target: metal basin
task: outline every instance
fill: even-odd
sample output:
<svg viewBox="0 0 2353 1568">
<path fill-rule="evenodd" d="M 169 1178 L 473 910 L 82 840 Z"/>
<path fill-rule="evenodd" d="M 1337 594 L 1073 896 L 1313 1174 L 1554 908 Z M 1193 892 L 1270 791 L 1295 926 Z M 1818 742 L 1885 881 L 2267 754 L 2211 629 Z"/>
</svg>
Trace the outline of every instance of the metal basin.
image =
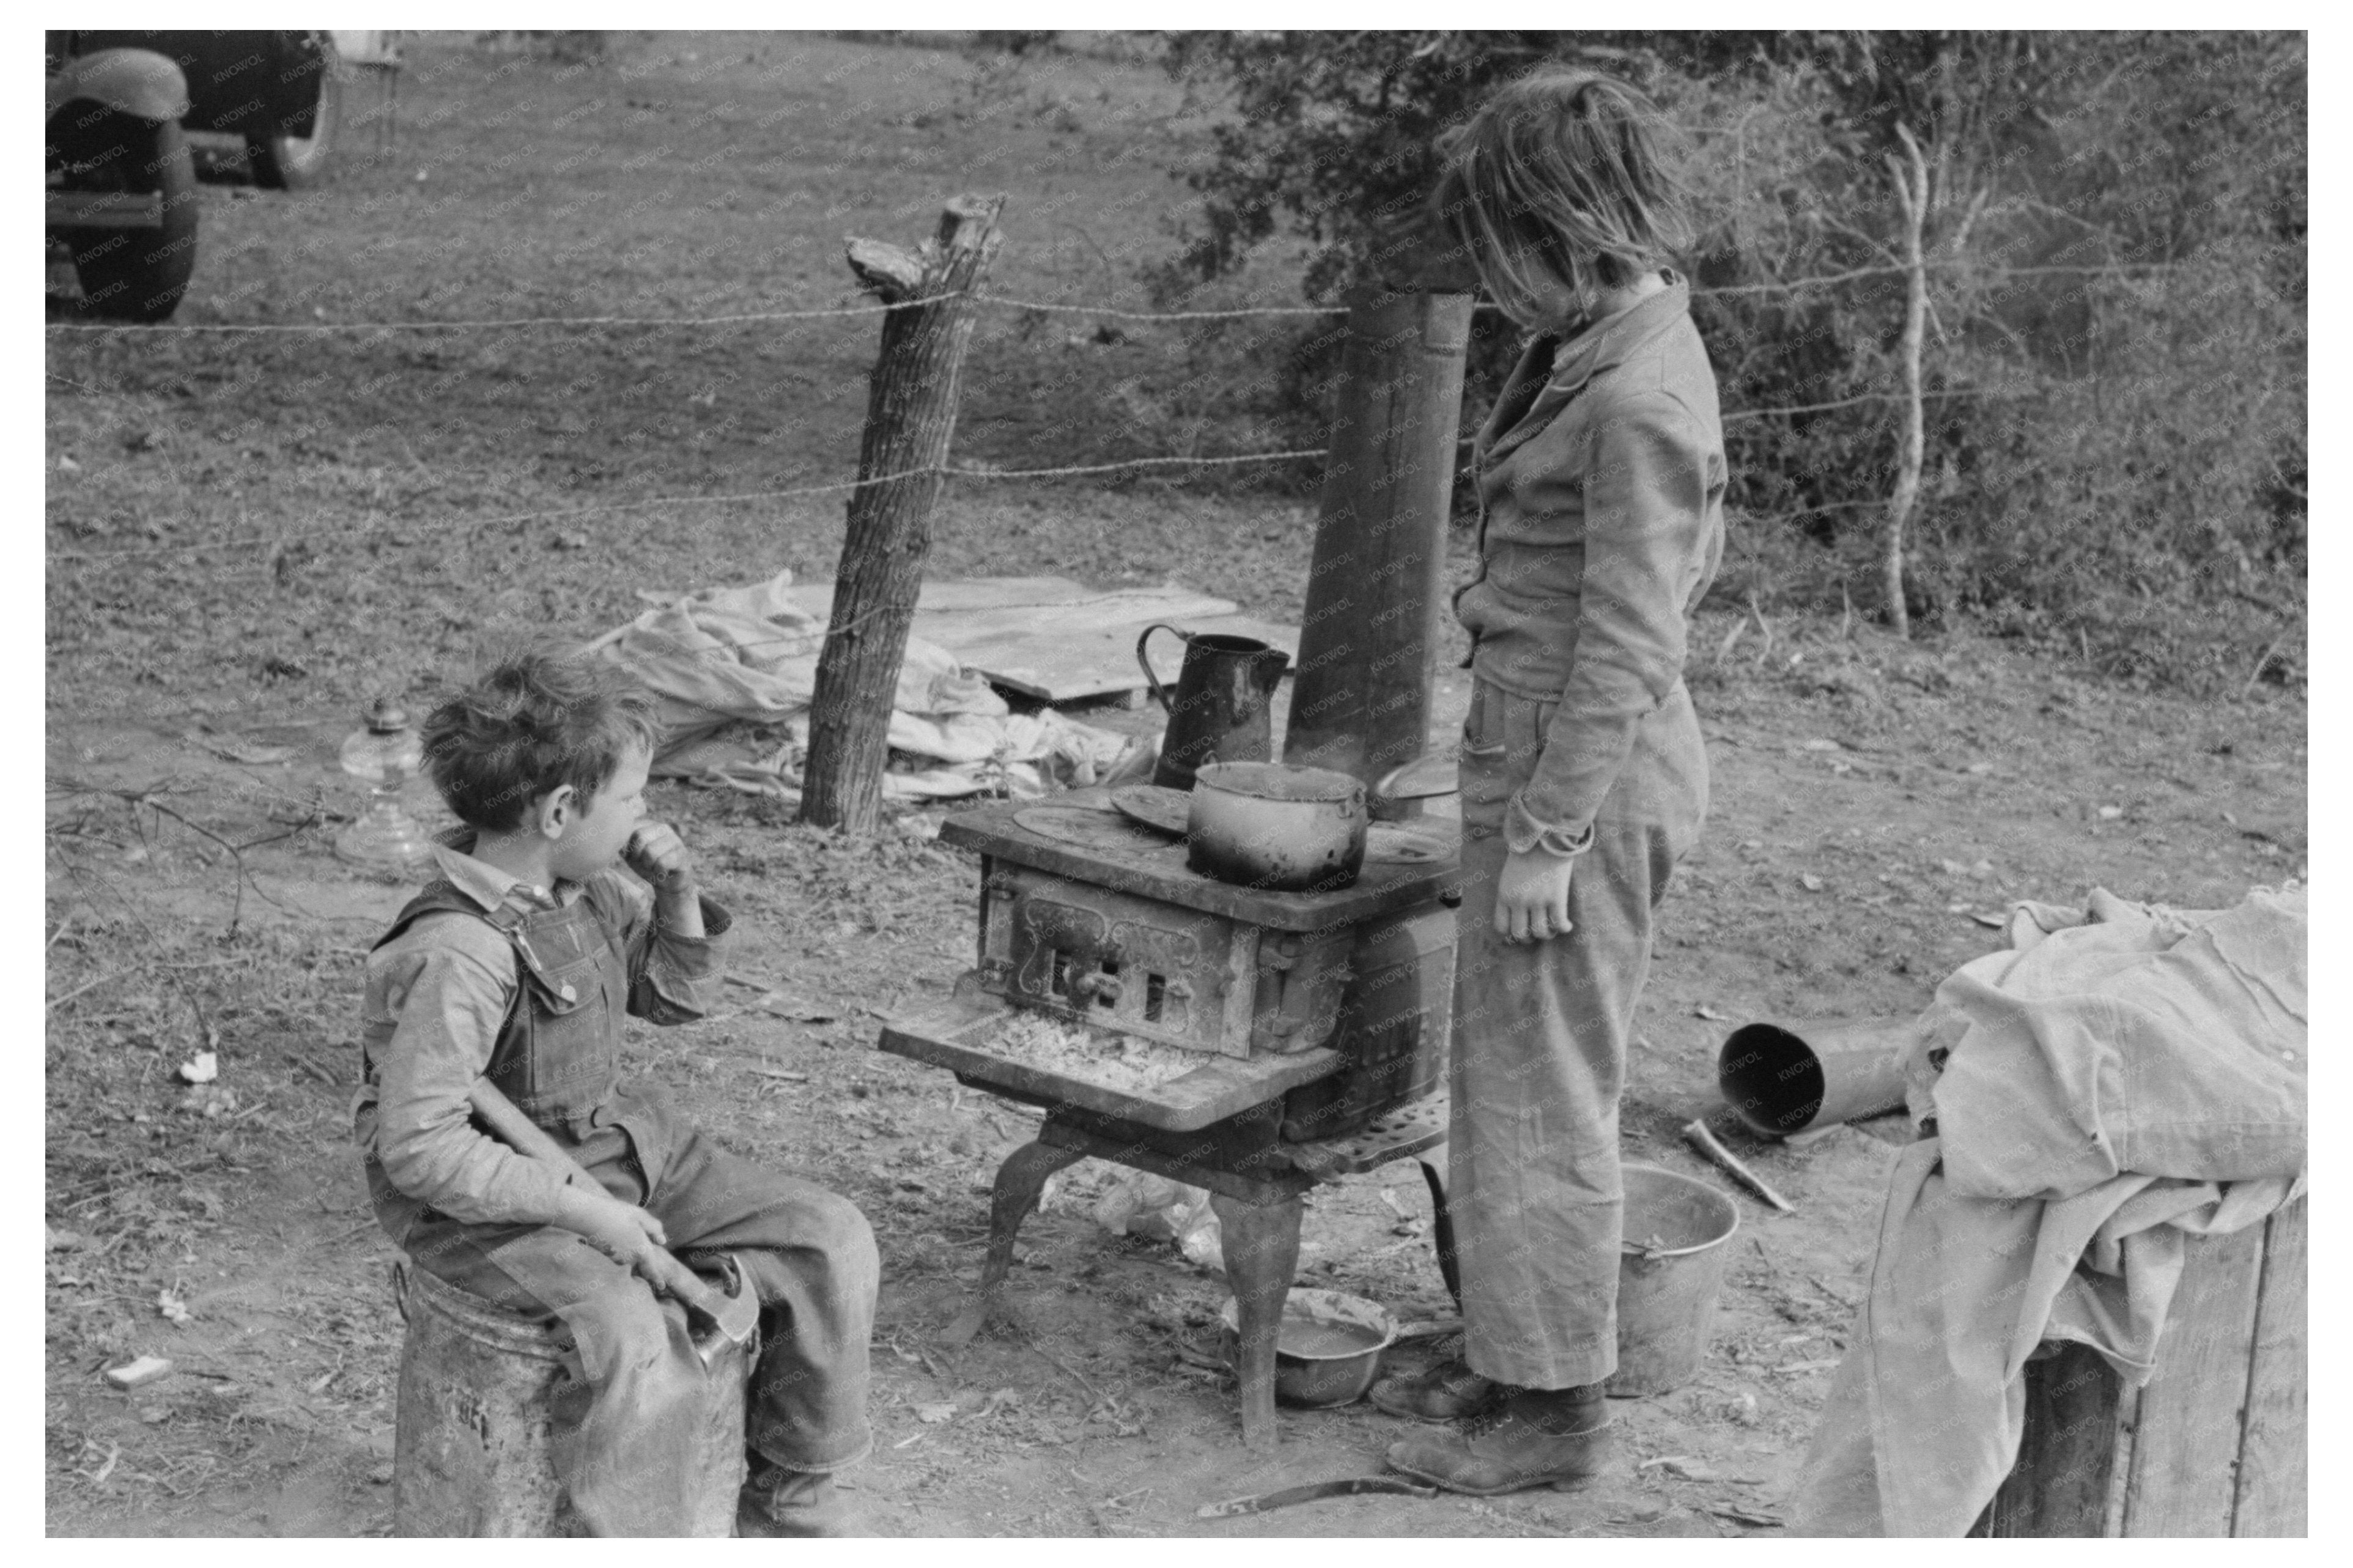
<svg viewBox="0 0 2353 1568">
<path fill-rule="evenodd" d="M 1386 1308 L 1366 1298 L 1324 1289 L 1294 1288 L 1288 1294 L 1277 1341 L 1275 1391 L 1279 1402 L 1297 1406 L 1325 1407 L 1347 1404 L 1364 1396 L 1377 1375 L 1382 1353 L 1396 1339 L 1398 1325 Z M 1236 1364 L 1239 1352 L 1239 1304 L 1229 1298 L 1221 1310 L 1221 1348 L 1229 1368 Z"/>
</svg>

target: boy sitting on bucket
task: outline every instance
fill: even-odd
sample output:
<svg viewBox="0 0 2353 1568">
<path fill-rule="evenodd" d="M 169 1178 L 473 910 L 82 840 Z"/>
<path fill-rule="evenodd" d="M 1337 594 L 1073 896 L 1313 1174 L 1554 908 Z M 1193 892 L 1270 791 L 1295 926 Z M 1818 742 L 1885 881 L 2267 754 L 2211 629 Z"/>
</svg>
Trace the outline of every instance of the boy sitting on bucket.
<svg viewBox="0 0 2353 1568">
<path fill-rule="evenodd" d="M 710 1398 L 682 1311 L 649 1287 L 657 1248 L 667 1244 L 690 1266 L 732 1256 L 758 1297 L 763 1349 L 749 1393 L 749 1467 L 736 1525 L 747 1536 L 846 1533 L 830 1474 L 871 1450 L 865 1404 L 880 1261 L 868 1222 L 845 1198 L 728 1153 L 681 1118 L 659 1092 L 617 1082 L 622 1012 L 664 1026 L 701 1018 L 719 983 L 727 913 L 699 895 L 689 853 L 673 829 L 643 817 L 655 732 L 650 697 L 609 666 L 532 653 L 506 662 L 433 714 L 422 732 L 427 771 L 464 826 L 435 849 L 440 875 L 403 909 L 369 956 L 355 1125 L 376 1218 L 418 1267 L 503 1309 L 563 1320 L 577 1351 L 574 1394 L 554 1399 L 554 1463 L 575 1510 L 596 1535 L 683 1534 L 700 1478 L 684 1472 Z M 601 1190 L 585 1190 L 477 1129 L 468 1092 L 483 1075 L 592 1175 Z"/>
</svg>

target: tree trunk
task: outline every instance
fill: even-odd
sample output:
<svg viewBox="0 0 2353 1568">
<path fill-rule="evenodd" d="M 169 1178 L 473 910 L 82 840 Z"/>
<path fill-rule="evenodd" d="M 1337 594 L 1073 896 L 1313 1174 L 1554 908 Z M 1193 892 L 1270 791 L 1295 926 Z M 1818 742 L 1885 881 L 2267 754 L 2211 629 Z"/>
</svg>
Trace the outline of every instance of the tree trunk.
<svg viewBox="0 0 2353 1568">
<path fill-rule="evenodd" d="M 1000 242 L 996 219 L 1004 199 L 959 196 L 946 204 L 935 241 L 915 254 L 878 241 L 850 239 L 847 260 L 862 285 L 895 309 L 884 317 L 860 456 L 860 486 L 852 494 L 827 636 L 816 671 L 800 821 L 871 835 L 879 823 L 889 721 L 930 543 L 931 521 L 957 411 L 959 375 L 975 321 L 970 296 Z"/>
<path fill-rule="evenodd" d="M 1924 234 L 1929 198 L 1929 172 L 1920 149 L 1907 128 L 1897 126 L 1910 165 L 1888 156 L 1905 221 L 1906 305 L 1900 346 L 1905 379 L 1904 426 L 1900 440 L 1896 482 L 1890 502 L 1883 539 L 1883 582 L 1889 624 L 1898 637 L 1909 640 L 1909 625 L 1904 582 L 1905 531 L 1919 492 L 1925 444 L 1922 369 L 1926 300 Z"/>
<path fill-rule="evenodd" d="M 1283 754 L 1285 761 L 1349 772 L 1370 783 L 1425 751 L 1432 665 L 1438 645 L 1445 546 L 1472 299 L 1467 292 L 1367 292 L 1352 299 Z"/>
</svg>

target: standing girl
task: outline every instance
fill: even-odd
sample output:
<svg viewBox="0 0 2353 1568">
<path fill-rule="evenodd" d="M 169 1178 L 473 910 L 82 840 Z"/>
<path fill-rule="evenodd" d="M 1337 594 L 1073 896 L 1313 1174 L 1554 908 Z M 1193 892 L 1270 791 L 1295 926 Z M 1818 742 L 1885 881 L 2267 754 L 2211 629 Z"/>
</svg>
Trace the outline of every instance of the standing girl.
<svg viewBox="0 0 2353 1568">
<path fill-rule="evenodd" d="M 1451 1065 L 1451 1194 L 1465 1324 L 1463 1358 L 1376 1389 L 1382 1409 L 1430 1422 L 1486 1418 L 1394 1444 L 1390 1467 L 1453 1490 L 1487 1496 L 1594 1474 L 1608 1443 L 1602 1384 L 1617 1366 L 1615 1306 L 1622 1215 L 1618 1116 L 1631 1020 L 1650 960 L 1653 916 L 1675 865 L 1697 841 L 1708 797 L 1704 745 L 1683 674 L 1688 624 L 1720 561 L 1725 475 L 1715 380 L 1688 312 L 1688 283 L 1662 263 L 1690 238 L 1678 188 L 1658 161 L 1655 111 L 1626 86 L 1588 75 L 1546 73 L 1508 84 L 1443 143 L 1437 207 L 1497 305 L 1532 337 L 1473 446 L 1481 519 L 1479 571 L 1454 601 L 1473 642 L 1474 691 L 1461 749 L 1462 866 Z"/>
</svg>

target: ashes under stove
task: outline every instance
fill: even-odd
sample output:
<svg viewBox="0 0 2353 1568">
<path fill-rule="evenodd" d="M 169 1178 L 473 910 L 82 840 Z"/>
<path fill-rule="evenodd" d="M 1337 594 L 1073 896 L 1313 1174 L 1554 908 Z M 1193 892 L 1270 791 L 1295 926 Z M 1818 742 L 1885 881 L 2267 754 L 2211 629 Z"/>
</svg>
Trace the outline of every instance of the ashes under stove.
<svg viewBox="0 0 2353 1568">
<path fill-rule="evenodd" d="M 1436 1150 L 1445 1140 L 1443 1079 L 1451 1014 L 1458 867 L 1453 843 L 1425 830 L 1376 824 L 1361 873 L 1348 887 L 1284 894 L 1220 882 L 1188 869 L 1183 838 L 1132 820 L 1098 787 L 1037 803 L 997 804 L 949 817 L 940 838 L 981 856 L 977 960 L 944 1002 L 887 1022 L 881 1048 L 950 1069 L 963 1084 L 1048 1110 L 1038 1139 L 1009 1155 L 997 1176 L 980 1297 L 946 1336 L 963 1342 L 997 1309 L 1017 1230 L 1052 1172 L 1091 1154 L 1209 1190 L 1220 1218 L 1229 1279 L 1240 1305 L 1244 1436 L 1251 1445 L 1273 1440 L 1273 1341 L 1297 1256 L 1302 1197 L 1317 1181 Z M 1089 1070 L 1084 1051 L 1047 1063 L 1002 1044 L 1008 1026 L 1028 1013 L 1114 1054 L 1124 1037 L 1199 1056 L 1199 1065 L 1142 1087 Z M 1455 1283 L 1441 1176 L 1430 1157 L 1421 1165 L 1437 1206 L 1439 1258 L 1451 1288 Z"/>
</svg>

